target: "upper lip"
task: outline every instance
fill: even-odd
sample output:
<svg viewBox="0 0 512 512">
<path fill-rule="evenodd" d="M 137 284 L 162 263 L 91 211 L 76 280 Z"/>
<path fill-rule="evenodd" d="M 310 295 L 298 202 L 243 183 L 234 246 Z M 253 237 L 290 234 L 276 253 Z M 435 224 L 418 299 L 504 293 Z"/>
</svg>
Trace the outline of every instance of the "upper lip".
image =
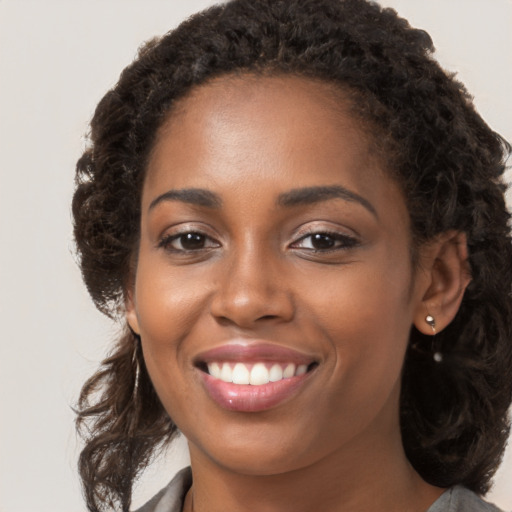
<svg viewBox="0 0 512 512">
<path fill-rule="evenodd" d="M 216 347 L 209 349 L 198 354 L 194 359 L 195 365 L 218 361 L 229 362 L 283 362 L 309 365 L 317 361 L 315 357 L 293 349 L 279 345 L 267 342 L 240 340 L 233 340 Z"/>
</svg>

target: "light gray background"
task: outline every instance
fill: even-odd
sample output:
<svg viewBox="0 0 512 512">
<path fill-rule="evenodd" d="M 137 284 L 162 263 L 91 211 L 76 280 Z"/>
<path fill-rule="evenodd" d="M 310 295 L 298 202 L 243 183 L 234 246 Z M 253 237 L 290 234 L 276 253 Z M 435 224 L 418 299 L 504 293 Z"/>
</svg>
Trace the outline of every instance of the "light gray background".
<svg viewBox="0 0 512 512">
<path fill-rule="evenodd" d="M 207 0 L 0 0 L 0 412 L 0 512 L 76 512 L 84 510 L 75 468 L 78 446 L 73 429 L 72 405 L 85 378 L 91 374 L 115 337 L 116 328 L 95 311 L 82 285 L 72 254 L 70 209 L 75 161 L 83 148 L 87 124 L 99 99 L 115 82 L 121 69 L 131 61 L 139 44 L 154 35 L 164 33 L 189 14 L 215 2 Z M 493 128 L 512 140 L 512 0 L 382 0 L 385 5 L 393 6 L 414 24 L 429 31 L 437 46 L 439 60 L 450 70 L 456 71 L 474 95 L 479 110 Z M 169 480 L 174 469 L 187 463 L 183 443 L 172 450 L 168 459 L 153 467 L 136 491 L 135 506 Z M 512 509 L 512 456 L 509 450 L 489 498 L 507 510 Z"/>
</svg>

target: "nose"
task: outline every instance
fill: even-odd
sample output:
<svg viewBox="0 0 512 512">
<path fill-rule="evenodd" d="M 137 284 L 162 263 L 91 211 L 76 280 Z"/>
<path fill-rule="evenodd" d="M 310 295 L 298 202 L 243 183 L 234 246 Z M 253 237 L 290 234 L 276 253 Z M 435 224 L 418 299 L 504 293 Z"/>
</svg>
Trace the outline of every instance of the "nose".
<svg viewBox="0 0 512 512">
<path fill-rule="evenodd" d="M 233 256 L 229 262 L 223 262 L 220 281 L 217 282 L 216 291 L 211 302 L 211 314 L 222 324 L 231 324 L 243 329 L 253 329 L 263 324 L 288 322 L 294 317 L 294 306 L 288 276 L 277 256 L 272 257 L 259 251 L 248 249 L 238 256 Z"/>
</svg>

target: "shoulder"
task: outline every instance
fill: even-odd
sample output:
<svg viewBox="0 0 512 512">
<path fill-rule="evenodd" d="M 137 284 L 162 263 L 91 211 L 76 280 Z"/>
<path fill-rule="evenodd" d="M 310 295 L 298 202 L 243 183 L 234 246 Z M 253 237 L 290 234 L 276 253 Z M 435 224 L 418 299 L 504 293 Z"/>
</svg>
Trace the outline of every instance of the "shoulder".
<svg viewBox="0 0 512 512">
<path fill-rule="evenodd" d="M 190 467 L 187 467 L 178 472 L 171 482 L 142 507 L 134 512 L 181 512 L 185 496 L 192 483 L 192 477 Z M 480 498 L 477 494 L 461 486 L 456 486 L 449 489 L 429 508 L 427 512 L 503 512 L 502 510 Z"/>
<path fill-rule="evenodd" d="M 426 512 L 502 512 L 499 508 L 485 501 L 473 492 L 462 486 L 456 486 L 446 491 Z"/>
<path fill-rule="evenodd" d="M 143 506 L 134 512 L 182 512 L 184 498 L 192 483 L 192 476 L 190 467 L 186 467 L 177 473 L 170 483 L 165 487 Z"/>
</svg>

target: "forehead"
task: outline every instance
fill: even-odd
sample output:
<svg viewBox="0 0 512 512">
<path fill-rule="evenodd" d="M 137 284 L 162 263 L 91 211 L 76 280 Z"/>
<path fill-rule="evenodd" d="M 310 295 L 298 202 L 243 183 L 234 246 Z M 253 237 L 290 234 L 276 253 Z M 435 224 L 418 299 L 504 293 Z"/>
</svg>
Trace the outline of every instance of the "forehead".
<svg viewBox="0 0 512 512">
<path fill-rule="evenodd" d="M 400 187 L 384 168 L 379 152 L 373 150 L 372 136 L 361 121 L 350 113 L 353 107 L 348 94 L 341 88 L 324 81 L 293 76 L 265 76 L 245 75 L 222 77 L 197 87 L 175 105 L 160 129 L 148 163 L 142 195 L 142 210 L 146 210 L 156 197 L 170 190 L 197 188 L 210 190 L 236 209 L 243 203 L 264 207 L 275 203 L 278 197 L 293 189 L 323 186 L 340 186 L 366 199 L 379 209 L 400 208 L 399 216 L 407 223 L 408 213 Z"/>
<path fill-rule="evenodd" d="M 232 122 L 244 115 L 252 115 L 252 120 L 256 122 L 260 116 L 270 114 L 267 108 L 270 104 L 275 115 L 274 120 L 280 119 L 284 122 L 297 119 L 314 118 L 324 121 L 326 117 L 333 122 L 338 122 L 348 115 L 350 105 L 347 92 L 339 86 L 323 80 L 283 74 L 272 76 L 249 74 L 229 75 L 216 78 L 191 90 L 187 96 L 177 101 L 161 132 L 178 126 L 188 117 L 193 116 L 197 117 L 214 113 L 219 120 L 224 119 Z M 350 123 L 356 125 L 355 120 L 350 119 Z"/>
<path fill-rule="evenodd" d="M 185 97 L 175 104 L 159 131 L 149 161 L 147 178 L 149 182 L 165 173 L 174 175 L 175 186 L 180 186 L 180 176 L 191 179 L 191 170 L 207 172 L 214 162 L 237 173 L 242 171 L 245 163 L 258 164 L 251 172 L 261 172 L 268 167 L 275 167 L 276 159 L 287 158 L 298 173 L 312 154 L 316 159 L 338 157 L 349 158 L 361 177 L 370 166 L 374 172 L 383 168 L 372 148 L 372 137 L 361 121 L 350 114 L 352 106 L 346 93 L 339 86 L 319 80 L 290 75 L 274 76 L 243 75 L 222 77 L 195 88 Z M 313 173 L 314 169 L 309 167 L 308 173 Z"/>
</svg>

